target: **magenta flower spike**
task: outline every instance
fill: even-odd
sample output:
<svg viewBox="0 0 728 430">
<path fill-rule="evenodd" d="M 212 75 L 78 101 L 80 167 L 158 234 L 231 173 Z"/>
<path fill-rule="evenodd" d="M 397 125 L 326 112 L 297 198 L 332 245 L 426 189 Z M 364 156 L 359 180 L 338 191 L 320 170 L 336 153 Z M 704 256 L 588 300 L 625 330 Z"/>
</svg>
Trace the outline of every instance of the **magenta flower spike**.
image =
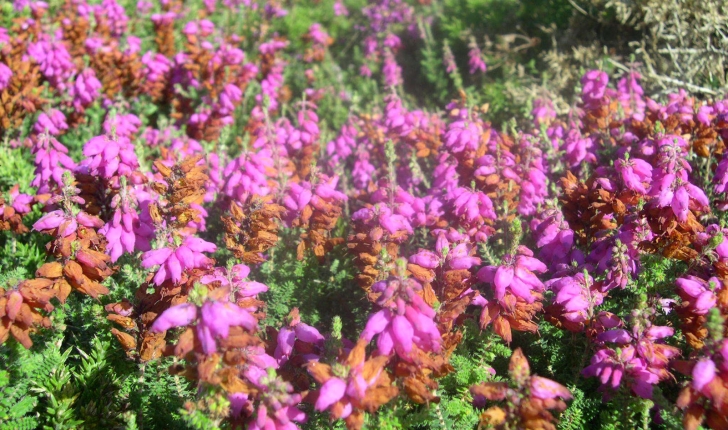
<svg viewBox="0 0 728 430">
<path fill-rule="evenodd" d="M 90 68 L 87 68 L 77 75 L 73 84 L 69 89 L 69 94 L 73 99 L 73 104 L 74 108 L 80 111 L 92 104 L 100 96 L 100 92 L 102 88 L 102 84 L 97 78 L 94 70 Z"/>
<path fill-rule="evenodd" d="M 487 266 L 480 269 L 477 274 L 478 278 L 482 281 L 493 285 L 495 298 L 501 300 L 504 298 L 507 290 L 521 298 L 528 303 L 533 303 L 535 299 L 531 292 L 544 292 L 545 286 L 534 273 L 543 273 L 547 271 L 547 266 L 534 257 L 532 252 L 524 246 L 519 246 L 516 255 L 504 255 L 502 266 Z"/>
<path fill-rule="evenodd" d="M 145 252 L 142 256 L 142 267 L 148 269 L 160 265 L 153 279 L 154 284 L 160 286 L 167 280 L 171 280 L 175 283 L 179 283 L 184 271 L 190 269 L 208 267 L 213 261 L 205 256 L 202 252 L 215 252 L 216 248 L 214 244 L 192 236 L 187 236 L 178 247 L 173 248 L 171 244 L 165 247 Z"/>
<path fill-rule="evenodd" d="M 693 366 L 692 375 L 693 379 L 691 385 L 695 390 L 700 391 L 710 382 L 716 377 L 716 366 L 713 360 L 706 358 L 702 358 Z"/>
<path fill-rule="evenodd" d="M 482 53 L 476 42 L 475 38 L 471 38 L 469 45 L 469 50 L 468 54 L 469 60 L 469 71 L 471 75 L 478 73 L 485 73 L 487 69 L 486 63 L 483 59 Z"/>
<path fill-rule="evenodd" d="M 647 194 L 647 188 L 643 183 L 651 184 L 652 180 L 652 166 L 645 161 L 637 158 L 629 158 L 616 160 L 615 166 L 621 177 L 626 187 L 629 189 L 643 194 Z"/>
<path fill-rule="evenodd" d="M 393 278 L 387 281 L 381 281 L 372 285 L 372 291 L 381 293 L 377 302 L 383 309 L 371 315 L 360 337 L 368 343 L 377 335 L 377 350 L 382 355 L 390 355 L 394 351 L 402 360 L 412 361 L 411 353 L 414 346 L 425 352 L 431 351 L 438 352 L 441 347 L 441 336 L 434 321 L 435 313 L 433 309 L 426 304 L 416 292 L 422 288 L 418 282 L 410 278 L 405 279 Z"/>
<path fill-rule="evenodd" d="M 255 331 L 257 327 L 257 320 L 247 311 L 232 303 L 213 300 L 207 300 L 200 306 L 190 303 L 185 303 L 171 307 L 162 313 L 153 323 L 150 330 L 154 332 L 161 332 L 178 327 L 188 326 L 196 320 L 195 331 L 205 354 L 214 354 L 217 350 L 217 338 L 227 339 L 230 327 L 235 326 L 242 327 L 249 331 Z"/>
<path fill-rule="evenodd" d="M 0 62 L 0 91 L 3 91 L 8 86 L 13 75 L 12 70 L 6 65 Z"/>
</svg>

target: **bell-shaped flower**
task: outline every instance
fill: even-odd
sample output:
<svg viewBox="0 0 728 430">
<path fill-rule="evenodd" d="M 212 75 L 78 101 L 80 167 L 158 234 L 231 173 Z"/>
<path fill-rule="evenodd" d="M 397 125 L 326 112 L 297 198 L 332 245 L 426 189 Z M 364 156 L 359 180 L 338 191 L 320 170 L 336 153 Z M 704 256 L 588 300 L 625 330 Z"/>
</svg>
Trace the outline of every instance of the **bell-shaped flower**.
<svg viewBox="0 0 728 430">
<path fill-rule="evenodd" d="M 416 346 L 421 350 L 427 352 L 433 351 L 437 353 L 441 348 L 441 336 L 434 321 L 435 311 L 416 293 L 423 287 L 413 279 L 403 279 L 393 278 L 386 281 L 381 281 L 372 285 L 372 291 L 380 293 L 377 303 L 384 308 L 370 316 L 360 338 L 368 342 L 378 335 L 377 346 L 379 353 L 383 355 L 390 355 L 394 350 L 399 357 L 407 361 L 412 361 L 412 346 Z"/>
<path fill-rule="evenodd" d="M 204 353 L 209 355 L 217 351 L 217 338 L 227 339 L 231 326 L 238 326 L 253 332 L 257 327 L 257 320 L 245 310 L 232 303 L 213 300 L 207 300 L 200 307 L 190 303 L 185 303 L 171 307 L 163 312 L 153 323 L 150 330 L 154 332 L 162 332 L 177 327 L 188 326 L 196 320 L 195 333 Z"/>
<path fill-rule="evenodd" d="M 652 166 L 647 162 L 638 158 L 629 158 L 616 160 L 615 166 L 617 171 L 620 175 L 626 187 L 631 190 L 643 194 L 647 194 L 647 189 L 643 183 L 651 184 L 652 178 Z"/>
<path fill-rule="evenodd" d="M 189 236 L 184 238 L 182 242 L 178 247 L 174 248 L 172 244 L 166 247 L 148 251 L 143 254 L 141 266 L 147 269 L 157 266 L 159 266 L 153 280 L 156 285 L 161 286 L 166 280 L 170 279 L 175 283 L 179 283 L 184 271 L 190 269 L 208 267 L 213 261 L 205 256 L 202 252 L 215 252 L 216 247 L 213 243 L 207 242 L 199 238 Z"/>
<path fill-rule="evenodd" d="M 505 297 L 507 290 L 516 296 L 521 298 L 528 303 L 533 303 L 535 299 L 532 294 L 532 291 L 542 293 L 545 289 L 544 285 L 534 273 L 543 273 L 547 271 L 547 267 L 542 262 L 535 258 L 530 250 L 523 246 L 518 246 L 518 252 L 515 256 L 507 254 L 503 257 L 502 265 L 498 266 L 487 266 L 480 269 L 477 275 L 481 281 L 492 284 L 494 288 L 494 295 L 496 299 L 501 300 Z"/>
</svg>

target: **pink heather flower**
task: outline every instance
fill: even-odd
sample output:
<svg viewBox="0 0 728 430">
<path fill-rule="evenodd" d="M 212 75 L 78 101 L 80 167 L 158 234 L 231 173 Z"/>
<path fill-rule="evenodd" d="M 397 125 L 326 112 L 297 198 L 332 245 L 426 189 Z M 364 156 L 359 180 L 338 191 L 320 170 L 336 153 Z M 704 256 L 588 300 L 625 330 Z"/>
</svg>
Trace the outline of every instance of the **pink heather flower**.
<svg viewBox="0 0 728 430">
<path fill-rule="evenodd" d="M 62 132 L 68 129 L 65 116 L 62 112 L 56 109 L 51 109 L 48 113 L 44 112 L 40 113 L 37 121 L 34 126 L 34 130 L 37 134 L 46 133 L 55 136 L 62 134 Z"/>
<path fill-rule="evenodd" d="M 80 111 L 94 102 L 99 97 L 102 86 L 101 82 L 97 79 L 94 70 L 89 68 L 83 70 L 83 72 L 77 75 L 75 81 L 69 90 L 69 94 L 73 99 L 73 104 L 74 108 Z"/>
<path fill-rule="evenodd" d="M 346 393 L 347 385 L 346 381 L 336 377 L 332 377 L 322 385 L 320 393 L 315 404 L 316 410 L 323 411 L 327 409 L 330 406 L 342 399 Z"/>
<path fill-rule="evenodd" d="M 541 123 L 548 125 L 557 117 L 557 113 L 551 100 L 544 98 L 536 98 L 533 103 L 533 108 L 531 114 L 534 119 L 534 126 L 539 127 Z"/>
<path fill-rule="evenodd" d="M 617 87 L 618 94 L 617 97 L 621 104 L 626 114 L 638 121 L 644 120 L 645 114 L 646 103 L 643 98 L 644 92 L 639 83 L 640 74 L 636 72 L 629 72 L 626 76 L 619 80 Z"/>
<path fill-rule="evenodd" d="M 146 80 L 153 82 L 161 81 L 167 76 L 171 69 L 173 63 L 163 55 L 149 51 L 143 55 L 141 60 L 145 67 L 143 72 Z M 192 23 L 191 21 L 188 25 Z"/>
<path fill-rule="evenodd" d="M 421 250 L 409 258 L 409 262 L 428 269 L 435 269 L 442 266 L 447 270 L 468 270 L 474 266 L 481 263 L 480 258 L 472 256 L 474 252 L 474 247 L 469 241 L 468 236 L 462 237 L 463 242 L 456 244 L 452 247 L 444 232 L 440 232 L 436 246 L 437 253 L 427 250 Z"/>
<path fill-rule="evenodd" d="M 161 286 L 166 280 L 170 279 L 175 283 L 179 283 L 183 272 L 188 269 L 203 268 L 210 265 L 213 261 L 201 253 L 206 252 L 212 253 L 216 251 L 216 247 L 213 243 L 207 242 L 199 238 L 188 236 L 183 241 L 181 245 L 175 249 L 169 247 L 165 247 L 145 252 L 142 256 L 142 262 L 141 266 L 147 270 L 155 266 L 160 266 L 154 276 L 153 281 L 156 285 Z"/>
<path fill-rule="evenodd" d="M 348 16 L 349 12 L 347 8 L 343 4 L 342 0 L 336 0 L 334 3 L 333 8 L 335 16 Z"/>
<path fill-rule="evenodd" d="M 418 253 L 411 256 L 408 258 L 409 263 L 415 264 L 427 269 L 435 269 L 439 267 L 441 263 L 441 258 L 435 253 L 431 251 L 427 250 L 420 250 Z"/>
<path fill-rule="evenodd" d="M 622 374 L 628 377 L 628 384 L 635 394 L 644 398 L 651 398 L 653 385 L 671 376 L 666 369 L 670 360 L 679 354 L 679 349 L 664 344 L 658 341 L 675 333 L 671 327 L 661 326 L 646 326 L 638 320 L 633 327 L 632 332 L 622 329 L 612 329 L 596 336 L 599 341 L 619 344 L 616 350 L 608 348 L 600 349 L 592 359 L 592 364 L 583 371 L 584 376 L 599 376 L 603 385 L 603 389 L 609 389 L 606 385 L 611 379 L 611 389 L 615 389 L 620 385 Z"/>
<path fill-rule="evenodd" d="M 111 205 L 114 210 L 113 216 L 99 232 L 105 236 L 108 242 L 106 251 L 114 263 L 124 253 L 131 253 L 135 251 L 151 251 L 150 243 L 154 236 L 154 229 L 151 219 L 141 218 L 133 206 L 137 201 L 132 188 L 126 187 L 112 198 Z"/>
<path fill-rule="evenodd" d="M 112 35 L 118 38 L 126 33 L 128 21 L 124 8 L 114 0 L 103 0 L 100 5 L 98 5 L 94 8 L 94 12 L 97 22 L 103 22 L 107 24 L 112 31 Z"/>
<path fill-rule="evenodd" d="M 372 292 L 381 293 L 376 303 L 384 308 L 370 316 L 360 338 L 369 343 L 378 334 L 377 345 L 378 350 L 381 355 L 389 355 L 394 351 L 402 360 L 411 361 L 411 354 L 413 345 L 426 352 L 438 352 L 441 348 L 441 336 L 434 321 L 435 311 L 416 293 L 423 288 L 415 279 L 405 279 L 391 278 L 390 280 L 377 282 L 372 287 Z"/>
<path fill-rule="evenodd" d="M 605 392 L 605 397 L 610 398 L 610 392 L 616 391 L 625 379 L 628 387 L 638 396 L 644 398 L 652 398 L 652 386 L 659 382 L 659 377 L 648 370 L 646 361 L 636 356 L 634 347 L 630 345 L 616 350 L 608 349 L 610 348 L 601 349 L 592 357 L 591 364 L 582 371 L 582 375 L 586 377 L 599 377 L 602 386 L 600 390 Z"/>
<path fill-rule="evenodd" d="M 402 84 L 402 72 L 401 68 L 397 63 L 394 55 L 391 50 L 387 49 L 385 52 L 384 61 L 382 71 L 384 78 L 385 84 L 389 87 L 394 87 L 398 86 Z"/>
<path fill-rule="evenodd" d="M 75 72 L 75 66 L 69 53 L 64 44 L 59 41 L 41 40 L 28 45 L 28 53 L 38 64 L 44 76 L 51 84 L 59 90 L 65 90 L 67 82 Z"/>
<path fill-rule="evenodd" d="M 414 233 L 414 229 L 409 221 L 405 216 L 397 214 L 393 214 L 391 208 L 378 204 L 373 207 L 367 208 L 363 208 L 354 213 L 351 218 L 353 221 L 365 223 L 372 226 L 380 226 L 391 235 L 404 231 L 410 235 Z"/>
<path fill-rule="evenodd" d="M 153 3 L 147 0 L 139 0 L 136 5 L 138 11 L 141 15 L 145 15 L 149 13 L 153 8 Z"/>
<path fill-rule="evenodd" d="M 268 286 L 262 283 L 254 281 L 246 281 L 251 270 L 245 265 L 239 264 L 234 266 L 229 270 L 217 266 L 211 274 L 203 276 L 200 280 L 202 284 L 207 285 L 213 282 L 220 282 L 220 286 L 229 287 L 236 300 L 242 300 L 248 298 L 255 297 L 259 294 L 268 291 Z M 254 312 L 258 309 L 253 306 L 244 308 L 250 312 Z"/>
<path fill-rule="evenodd" d="M 422 199 L 416 198 L 399 186 L 393 191 L 388 185 L 386 180 L 382 180 L 379 184 L 380 188 L 370 194 L 370 202 L 374 204 L 380 203 L 389 205 L 390 200 L 393 204 L 393 212 L 398 215 L 402 215 L 406 220 L 414 226 L 422 225 L 426 221 L 426 217 L 424 213 L 424 203 Z"/>
<path fill-rule="evenodd" d="M 275 54 L 275 53 L 284 49 L 288 46 L 289 42 L 287 41 L 274 39 L 263 43 L 259 46 L 259 50 L 261 54 L 270 55 Z"/>
<path fill-rule="evenodd" d="M 119 115 L 111 115 L 107 117 L 103 124 L 103 129 L 106 135 L 115 135 L 119 137 L 124 137 L 130 139 L 137 133 L 141 125 L 141 121 L 135 114 L 123 114 Z"/>
<path fill-rule="evenodd" d="M 314 44 L 322 45 L 327 46 L 329 41 L 329 36 L 323 29 L 320 23 L 314 23 L 309 27 L 308 34 Z"/>
<path fill-rule="evenodd" d="M 42 9 L 47 10 L 48 6 L 47 2 L 43 1 L 29 0 L 13 0 L 13 7 L 16 12 L 22 12 L 27 6 L 34 13 Z"/>
<path fill-rule="evenodd" d="M 679 295 L 688 302 L 688 307 L 692 313 L 699 315 L 706 315 L 710 309 L 714 307 L 717 301 L 716 292 L 722 288 L 722 282 L 717 278 L 713 277 L 706 281 L 700 278 L 690 275 L 676 279 L 677 290 Z"/>
<path fill-rule="evenodd" d="M 355 188 L 359 190 L 365 190 L 371 181 L 373 175 L 376 170 L 375 166 L 371 164 L 370 159 L 371 155 L 368 149 L 369 145 L 361 145 L 356 149 L 354 165 L 352 171 L 352 176 Z"/>
<path fill-rule="evenodd" d="M 306 352 L 296 360 L 305 360 L 306 362 L 317 361 L 320 359 L 318 353 L 323 352 L 325 338 L 317 329 L 304 323 L 300 322 L 300 318 L 296 318 L 287 325 L 281 328 L 278 334 L 277 341 L 277 345 L 274 352 L 274 356 L 280 366 L 289 360 L 294 352 L 296 342 L 299 342 L 299 348 Z M 307 345 L 301 349 L 301 344 Z M 299 365 L 298 362 L 293 365 Z"/>
<path fill-rule="evenodd" d="M 497 300 L 503 300 L 507 289 L 516 296 L 521 298 L 528 303 L 533 303 L 535 300 L 531 292 L 544 292 L 545 286 L 534 273 L 543 273 L 547 271 L 547 267 L 540 261 L 533 257 L 533 253 L 527 248 L 523 246 L 519 246 L 515 256 L 508 254 L 504 256 L 501 266 L 487 266 L 480 269 L 477 274 L 478 278 L 482 281 L 492 284 L 494 288 L 494 295 Z"/>
<path fill-rule="evenodd" d="M 99 175 L 104 178 L 110 178 L 116 175 L 129 176 L 139 168 L 139 164 L 134 150 L 134 146 L 127 137 L 119 136 L 115 139 L 108 136 L 108 135 L 94 137 L 84 145 L 83 153 L 87 158 L 81 165 L 88 168 L 92 174 Z"/>
<path fill-rule="evenodd" d="M 567 388 L 560 384 L 552 380 L 534 375 L 530 379 L 530 392 L 531 396 L 544 400 L 557 398 L 561 398 L 567 400 L 571 399 L 573 396 Z"/>
<path fill-rule="evenodd" d="M 0 63 L 0 92 L 4 90 L 8 86 L 13 75 L 12 70 L 8 66 L 3 63 Z"/>
<path fill-rule="evenodd" d="M 482 130 L 478 123 L 474 121 L 470 121 L 466 119 L 461 119 L 448 124 L 444 137 L 444 144 L 451 152 L 456 154 L 465 151 L 477 151 L 480 145 Z"/>
<path fill-rule="evenodd" d="M 536 242 L 536 247 L 540 249 L 539 258 L 546 264 L 552 268 L 558 265 L 570 264 L 572 260 L 583 260 L 583 256 L 579 257 L 579 251 L 574 249 L 574 232 L 569 227 L 568 223 L 564 220 L 561 212 L 557 210 L 550 210 L 545 212 L 541 215 L 542 219 L 534 218 L 531 223 L 531 230 L 533 231 Z"/>
<path fill-rule="evenodd" d="M 292 430 L 298 428 L 295 423 L 303 423 L 307 419 L 305 413 L 296 406 L 302 401 L 302 396 L 295 392 L 291 384 L 277 377 L 271 368 L 267 374 L 263 373 L 256 384 L 259 390 L 258 397 L 260 402 L 247 424 L 247 430 Z"/>
<path fill-rule="evenodd" d="M 716 224 L 711 224 L 706 227 L 705 232 L 697 233 L 695 244 L 699 246 L 699 250 L 705 249 L 705 247 L 712 249 L 720 261 L 724 262 L 728 262 L 728 229 L 723 229 Z"/>
<path fill-rule="evenodd" d="M 194 35 L 198 34 L 199 30 L 198 22 L 194 21 L 189 21 L 184 27 L 182 31 L 182 33 L 188 36 Z"/>
<path fill-rule="evenodd" d="M 714 116 L 715 111 L 713 107 L 708 105 L 704 105 L 699 108 L 697 113 L 695 114 L 695 118 L 697 122 L 705 126 L 709 126 Z"/>
<path fill-rule="evenodd" d="M 319 118 L 313 109 L 309 108 L 309 109 L 299 111 L 297 115 L 299 126 L 291 130 L 287 140 L 286 144 L 291 152 L 301 149 L 302 147 L 309 146 L 316 142 L 318 139 L 320 132 L 318 125 Z"/>
<path fill-rule="evenodd" d="M 611 237 L 602 239 L 595 244 L 592 251 L 588 257 L 589 261 L 594 262 L 597 266 L 598 270 L 606 272 L 606 278 L 600 289 L 603 292 L 616 288 L 625 289 L 632 275 L 637 273 L 639 259 L 636 249 L 632 248 L 622 241 L 626 236 L 619 238 Z"/>
<path fill-rule="evenodd" d="M 588 321 L 594 313 L 594 309 L 603 302 L 604 294 L 594 287 L 594 280 L 588 274 L 578 273 L 573 276 L 567 276 L 550 280 L 545 284 L 555 292 L 554 302 L 562 307 L 563 311 L 561 316 L 567 321 L 578 324 L 582 324 Z"/>
<path fill-rule="evenodd" d="M 343 125 L 339 134 L 336 138 L 327 144 L 326 148 L 327 156 L 329 157 L 328 164 L 331 169 L 335 169 L 351 156 L 356 145 L 357 130 L 353 125 L 348 124 Z"/>
<path fill-rule="evenodd" d="M 151 328 L 151 332 L 162 332 L 172 328 L 190 325 L 195 320 L 200 318 L 195 327 L 196 333 L 205 354 L 214 354 L 217 350 L 217 338 L 227 339 L 230 326 L 240 326 L 249 331 L 254 331 L 257 327 L 257 320 L 245 310 L 232 303 L 216 301 L 207 301 L 200 307 L 190 303 L 185 303 L 171 307 L 162 313 L 154 322 Z"/>
<path fill-rule="evenodd" d="M 459 187 L 453 191 L 451 201 L 453 212 L 456 216 L 460 217 L 469 223 L 474 223 L 482 222 L 483 219 L 497 219 L 494 209 L 493 204 L 489 197 L 480 191 L 475 191 L 463 187 Z"/>
<path fill-rule="evenodd" d="M 371 69 L 368 65 L 365 64 L 360 67 L 359 72 L 361 76 L 369 78 L 373 75 L 373 73 Z"/>
<path fill-rule="evenodd" d="M 245 152 L 226 166 L 223 172 L 223 177 L 227 178 L 222 191 L 229 197 L 242 202 L 246 200 L 248 196 L 253 195 L 265 196 L 269 194 L 271 190 L 268 182 L 270 173 L 275 164 L 270 149 L 263 149 L 255 153 L 249 152 Z"/>
<path fill-rule="evenodd" d="M 485 63 L 483 59 L 481 51 L 476 42 L 475 38 L 471 38 L 469 46 L 470 49 L 468 53 L 469 59 L 469 71 L 471 75 L 477 73 L 485 73 L 487 68 Z"/>
<path fill-rule="evenodd" d="M 716 366 L 713 360 L 709 358 L 702 358 L 693 366 L 692 375 L 693 379 L 691 385 L 697 391 L 702 391 L 702 389 L 716 377 Z"/>
<path fill-rule="evenodd" d="M 63 183 L 63 173 L 68 170 L 72 170 L 76 167 L 72 159 L 68 155 L 68 149 L 51 136 L 46 134 L 41 134 L 37 139 L 33 145 L 32 152 L 36 155 L 35 162 L 36 167 L 35 172 L 36 176 L 31 183 L 31 186 L 39 188 L 37 192 L 42 193 L 49 192 L 53 184 L 59 185 Z"/>
<path fill-rule="evenodd" d="M 438 234 L 435 246 L 435 250 L 441 257 L 443 267 L 449 270 L 468 270 L 481 263 L 480 258 L 472 256 L 475 252 L 475 246 L 471 243 L 468 235 L 462 234 L 451 228 L 448 232 L 440 231 L 433 231 Z"/>
<path fill-rule="evenodd" d="M 319 206 L 323 201 L 328 202 L 345 202 L 349 198 L 343 193 L 335 189 L 337 188 L 339 177 L 335 175 L 331 177 L 323 174 L 319 174 L 318 181 L 311 202 L 314 207 L 321 209 Z"/>
<path fill-rule="evenodd" d="M 722 158 L 718 165 L 716 169 L 713 177 L 714 189 L 715 193 L 720 194 L 728 192 L 728 156 Z"/>
<path fill-rule="evenodd" d="M 548 192 L 546 174 L 539 168 L 533 167 L 528 170 L 528 175 L 520 182 L 519 204 L 517 208 L 519 214 L 526 216 L 534 214 L 540 205 L 544 203 Z"/>
<path fill-rule="evenodd" d="M 57 228 L 57 235 L 60 237 L 66 237 L 76 232 L 79 225 L 89 228 L 99 228 L 103 226 L 103 222 L 98 217 L 90 215 L 85 212 L 81 211 L 74 215 L 69 214 L 59 209 L 48 213 L 42 217 L 33 225 L 33 229 L 37 231 L 51 231 Z"/>
<path fill-rule="evenodd" d="M 385 36 L 383 43 L 384 46 L 389 48 L 396 52 L 397 50 L 401 48 L 402 44 L 402 42 L 400 38 L 396 35 L 392 33 L 390 33 Z"/>
<path fill-rule="evenodd" d="M 569 165 L 572 168 L 578 167 L 582 162 L 592 163 L 596 163 L 596 157 L 593 152 L 595 145 L 593 139 L 590 137 L 583 137 L 578 129 L 572 129 L 567 132 L 567 136 L 564 140 L 564 147 Z"/>
<path fill-rule="evenodd" d="M 654 182 L 650 192 L 653 197 L 657 207 L 670 207 L 678 220 L 683 223 L 687 220 L 690 210 L 706 211 L 709 207 L 709 201 L 702 189 L 688 182 L 686 176 L 685 171 L 681 170 L 681 174 L 676 175 L 671 173 L 664 174 L 659 180 Z"/>
<path fill-rule="evenodd" d="M 224 86 L 222 91 L 220 93 L 217 102 L 213 108 L 218 115 L 226 116 L 231 115 L 234 111 L 236 107 L 242 99 L 242 91 L 237 86 L 230 84 Z"/>
<path fill-rule="evenodd" d="M 652 178 L 652 166 L 646 161 L 636 158 L 630 158 L 627 156 L 623 159 L 618 159 L 615 164 L 616 170 L 620 175 L 626 187 L 631 190 L 643 194 L 647 194 L 647 188 L 642 184 L 644 183 L 651 184 Z"/>
<path fill-rule="evenodd" d="M 445 66 L 447 73 L 452 73 L 457 71 L 457 65 L 453 54 L 449 45 L 449 44 L 445 43 L 443 50 L 443 63 Z"/>
<path fill-rule="evenodd" d="M 19 192 L 19 185 L 16 184 L 8 193 L 6 201 L 6 205 L 12 207 L 15 212 L 21 215 L 24 215 L 31 212 L 31 204 L 33 203 L 34 197 L 30 195 Z"/>
<path fill-rule="evenodd" d="M 390 95 L 386 97 L 385 114 L 384 122 L 386 127 L 392 132 L 402 136 L 406 136 L 411 132 L 412 128 L 407 120 L 407 116 L 408 112 L 403 108 L 401 99 L 395 95 Z"/>
<path fill-rule="evenodd" d="M 583 86 L 582 91 L 582 100 L 588 105 L 599 102 L 605 95 L 609 79 L 607 73 L 599 70 L 591 70 L 582 77 L 581 82 Z"/>
<path fill-rule="evenodd" d="M 316 410 L 321 411 L 329 410 L 332 419 L 347 419 L 355 409 L 361 409 L 361 405 L 365 402 L 369 389 L 381 384 L 382 368 L 383 363 L 378 366 L 371 360 L 365 361 L 363 356 L 359 362 L 351 363 L 354 352 L 352 350 L 346 363 L 335 363 L 332 367 L 333 373 L 325 379 L 317 382 L 322 383 L 314 406 Z M 309 370 L 321 364 L 311 362 Z"/>
</svg>

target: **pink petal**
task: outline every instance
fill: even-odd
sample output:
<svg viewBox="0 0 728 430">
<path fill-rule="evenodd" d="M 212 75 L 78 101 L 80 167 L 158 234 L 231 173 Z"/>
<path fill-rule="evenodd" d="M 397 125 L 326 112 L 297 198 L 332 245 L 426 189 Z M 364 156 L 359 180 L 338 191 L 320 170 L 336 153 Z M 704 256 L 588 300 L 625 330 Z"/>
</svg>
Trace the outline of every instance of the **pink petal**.
<svg viewBox="0 0 728 430">
<path fill-rule="evenodd" d="M 346 383 L 339 378 L 333 377 L 323 384 L 320 390 L 319 396 L 315 404 L 315 409 L 319 411 L 323 411 L 341 399 L 344 395 L 346 388 Z"/>
<path fill-rule="evenodd" d="M 414 331 L 410 322 L 403 316 L 398 315 L 393 318 L 391 331 L 393 338 L 406 354 L 412 350 L 412 343 Z"/>
<path fill-rule="evenodd" d="M 672 208 L 674 213 L 680 222 L 683 222 L 687 220 L 689 209 L 689 194 L 684 186 L 678 188 L 675 193 L 672 202 Z"/>
<path fill-rule="evenodd" d="M 188 303 L 184 303 L 172 307 L 163 312 L 154 322 L 150 330 L 153 332 L 160 332 L 165 331 L 171 328 L 189 325 L 197 316 L 197 308 L 195 305 Z"/>
<path fill-rule="evenodd" d="M 692 374 L 693 379 L 692 386 L 695 390 L 700 391 L 706 385 L 712 381 L 716 374 L 716 367 L 714 362 L 708 358 L 703 358 L 696 363 L 693 369 Z"/>
<path fill-rule="evenodd" d="M 361 334 L 360 338 L 370 342 L 373 337 L 378 334 L 382 333 L 390 323 L 391 320 L 390 311 L 385 309 L 383 309 L 378 312 L 370 316 L 364 329 Z"/>
<path fill-rule="evenodd" d="M 496 270 L 494 278 L 495 295 L 498 300 L 502 299 L 505 295 L 506 288 L 510 285 L 513 279 L 514 275 L 514 268 L 511 266 L 501 266 Z"/>
</svg>

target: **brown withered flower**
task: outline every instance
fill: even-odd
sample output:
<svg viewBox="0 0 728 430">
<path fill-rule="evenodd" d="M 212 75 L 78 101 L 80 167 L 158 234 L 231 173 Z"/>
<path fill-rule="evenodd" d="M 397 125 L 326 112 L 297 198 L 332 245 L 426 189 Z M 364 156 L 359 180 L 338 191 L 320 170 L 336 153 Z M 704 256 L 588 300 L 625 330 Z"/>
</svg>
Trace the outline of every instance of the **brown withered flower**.
<svg viewBox="0 0 728 430">
<path fill-rule="evenodd" d="M 27 349 L 31 347 L 33 343 L 29 335 L 40 327 L 51 327 L 51 322 L 46 313 L 52 311 L 54 307 L 50 302 L 52 298 L 56 297 L 56 292 L 52 287 L 52 282 L 47 280 L 39 281 L 23 281 L 12 279 L 4 287 L 0 287 L 0 344 L 4 343 L 11 335 Z"/>
<path fill-rule="evenodd" d="M 308 396 L 307 400 L 314 403 L 316 409 L 321 411 L 328 410 L 334 420 L 342 418 L 346 409 L 350 408 L 351 412 L 344 418 L 348 430 L 357 430 L 362 428 L 364 420 L 364 412 L 372 413 L 395 397 L 399 391 L 393 382 L 385 367 L 390 357 L 385 356 L 379 356 L 367 359 L 366 354 L 366 341 L 360 340 L 348 354 L 340 352 L 337 362 L 331 365 L 321 362 L 311 361 L 307 366 L 308 371 L 321 388 Z M 354 392 L 342 388 L 352 384 L 358 388 Z"/>
<path fill-rule="evenodd" d="M 229 217 L 222 217 L 225 232 L 224 237 L 226 247 L 233 253 L 236 258 L 240 259 L 245 263 L 256 264 L 265 261 L 263 254 L 278 242 L 279 221 L 285 207 L 256 198 L 249 201 L 243 206 L 231 201 Z"/>
<path fill-rule="evenodd" d="M 529 364 L 519 347 L 512 355 L 509 366 L 510 383 L 502 382 L 485 382 L 471 387 L 470 392 L 473 397 L 473 402 L 476 407 L 486 407 L 489 401 L 498 403 L 484 411 L 480 417 L 480 426 L 485 428 L 506 429 L 510 428 L 555 430 L 554 417 L 548 410 L 564 411 L 566 407 L 564 400 L 570 400 L 572 396 L 568 389 L 557 382 L 531 374 Z"/>
</svg>

